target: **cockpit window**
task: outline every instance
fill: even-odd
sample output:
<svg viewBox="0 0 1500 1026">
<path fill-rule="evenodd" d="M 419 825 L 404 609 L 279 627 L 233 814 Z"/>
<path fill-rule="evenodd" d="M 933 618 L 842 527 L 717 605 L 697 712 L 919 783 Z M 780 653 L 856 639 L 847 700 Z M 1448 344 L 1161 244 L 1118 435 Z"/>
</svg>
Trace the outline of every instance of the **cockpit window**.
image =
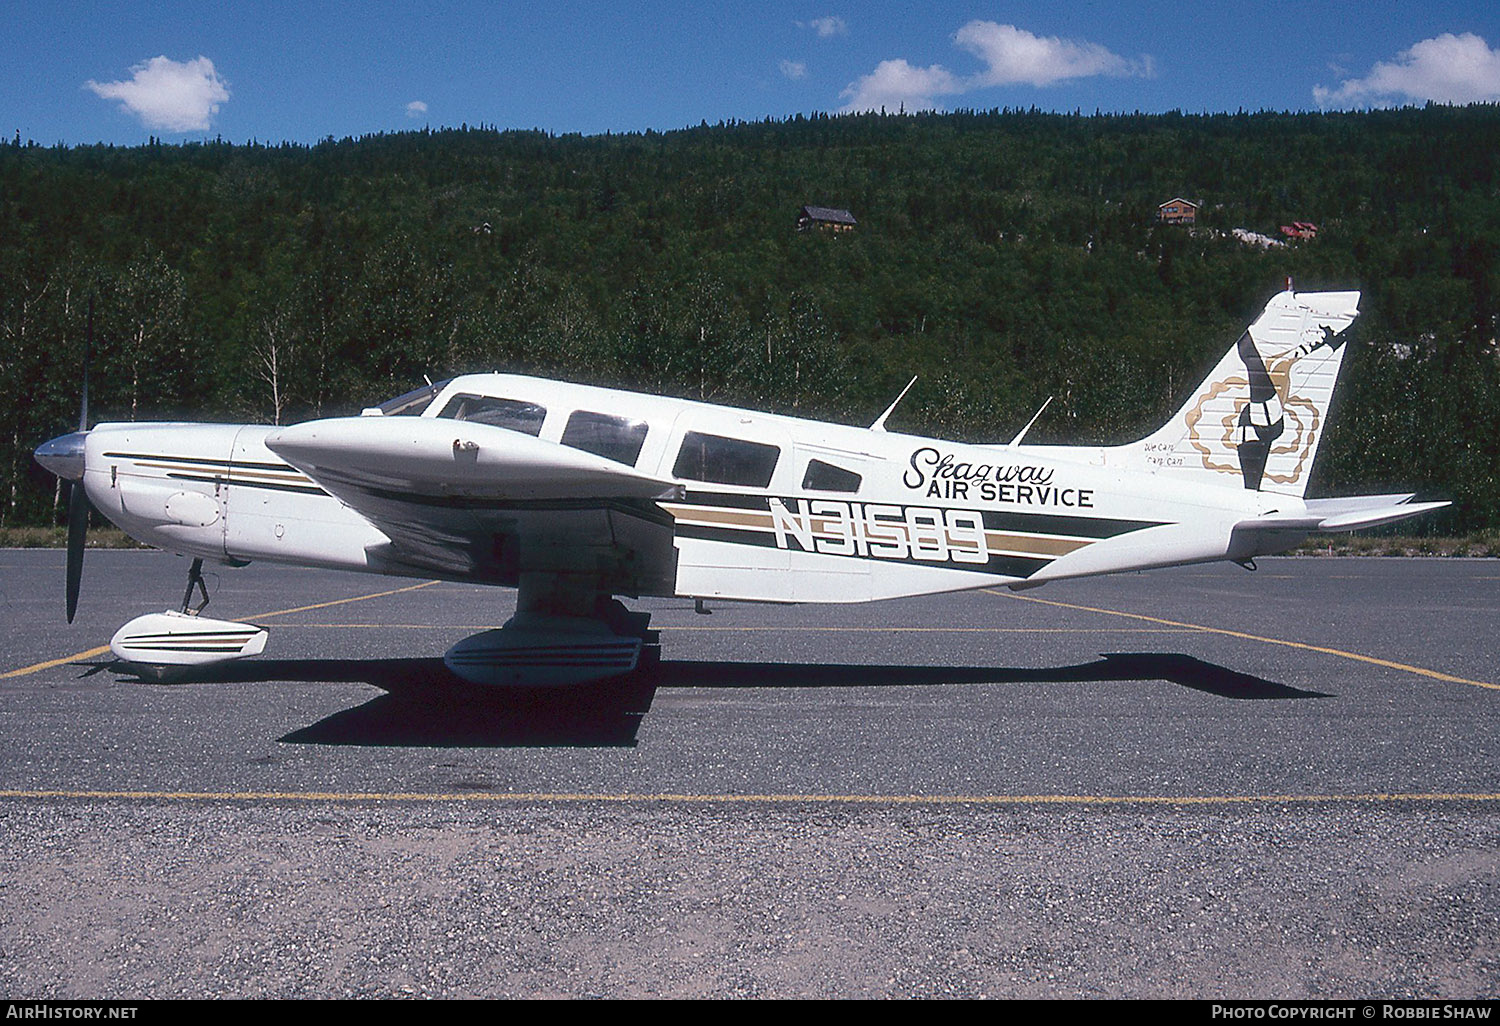
<svg viewBox="0 0 1500 1026">
<path fill-rule="evenodd" d="M 673 475 L 683 479 L 759 488 L 769 487 L 780 453 L 779 446 L 697 432 L 687 432 L 673 468 Z"/>
<path fill-rule="evenodd" d="M 546 416 L 546 408 L 539 405 L 518 400 L 460 393 L 452 397 L 440 413 L 439 417 L 490 425 L 534 436 L 539 436 Z"/>
<path fill-rule="evenodd" d="M 441 382 L 426 384 L 380 404 L 377 408 L 383 416 L 420 416 L 451 380 L 450 378 Z"/>
<path fill-rule="evenodd" d="M 810 459 L 802 483 L 803 489 L 853 493 L 859 490 L 862 479 L 860 474 L 817 459 Z"/>
<path fill-rule="evenodd" d="M 570 416 L 561 438 L 561 443 L 633 467 L 641 452 L 648 430 L 648 424 L 643 421 L 634 421 L 629 418 L 579 410 Z"/>
</svg>

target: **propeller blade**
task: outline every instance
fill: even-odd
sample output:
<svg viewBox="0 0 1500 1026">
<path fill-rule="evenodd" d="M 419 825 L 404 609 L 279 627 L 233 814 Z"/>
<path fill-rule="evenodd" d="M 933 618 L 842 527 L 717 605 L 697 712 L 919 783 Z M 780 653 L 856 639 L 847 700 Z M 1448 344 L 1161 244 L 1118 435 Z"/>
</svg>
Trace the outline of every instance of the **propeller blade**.
<svg viewBox="0 0 1500 1026">
<path fill-rule="evenodd" d="M 82 480 L 71 483 L 68 504 L 68 531 L 66 585 L 66 608 L 68 623 L 73 622 L 79 597 L 87 524 L 90 508 Z"/>
<path fill-rule="evenodd" d="M 90 507 L 81 476 L 69 489 L 67 518 L 68 530 L 66 580 L 66 610 L 68 624 L 74 621 L 81 585 L 82 567 Z M 94 298 L 91 294 L 89 301 L 82 373 L 82 390 L 79 423 L 79 432 L 86 433 L 88 429 L 89 367 L 93 342 Z"/>
</svg>

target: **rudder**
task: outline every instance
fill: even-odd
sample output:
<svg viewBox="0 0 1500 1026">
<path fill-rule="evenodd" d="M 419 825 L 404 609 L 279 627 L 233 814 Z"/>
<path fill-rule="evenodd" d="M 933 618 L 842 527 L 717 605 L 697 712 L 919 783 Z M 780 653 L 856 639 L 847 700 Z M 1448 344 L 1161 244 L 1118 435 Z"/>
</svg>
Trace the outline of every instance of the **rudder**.
<svg viewBox="0 0 1500 1026">
<path fill-rule="evenodd" d="M 1136 450 L 1152 470 L 1227 484 L 1240 483 L 1245 489 L 1302 496 L 1325 428 L 1327 414 L 1344 353 L 1342 333 L 1357 317 L 1360 292 L 1294 293 L 1289 291 L 1277 294 L 1172 419 L 1150 437 L 1121 449 Z"/>
</svg>

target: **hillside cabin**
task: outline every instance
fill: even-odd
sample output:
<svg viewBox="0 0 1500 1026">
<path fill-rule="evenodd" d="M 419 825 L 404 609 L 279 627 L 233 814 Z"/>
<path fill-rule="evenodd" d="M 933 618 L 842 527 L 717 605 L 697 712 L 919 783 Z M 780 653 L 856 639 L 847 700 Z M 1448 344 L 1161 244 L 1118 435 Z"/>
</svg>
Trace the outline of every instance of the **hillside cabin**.
<svg viewBox="0 0 1500 1026">
<path fill-rule="evenodd" d="M 804 205 L 800 210 L 797 220 L 797 231 L 804 232 L 815 229 L 836 232 L 851 232 L 857 225 L 857 220 L 848 210 L 818 206 Z"/>
<path fill-rule="evenodd" d="M 1178 197 L 1176 197 L 1158 206 L 1158 220 L 1165 224 L 1195 224 L 1198 210 L 1200 204 Z"/>
</svg>

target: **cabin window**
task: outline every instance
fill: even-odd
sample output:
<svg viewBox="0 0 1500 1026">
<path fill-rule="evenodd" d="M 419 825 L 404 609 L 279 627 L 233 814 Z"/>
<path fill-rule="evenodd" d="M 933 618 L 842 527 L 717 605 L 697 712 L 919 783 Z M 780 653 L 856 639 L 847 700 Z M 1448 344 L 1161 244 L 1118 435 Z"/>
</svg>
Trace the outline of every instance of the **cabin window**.
<svg viewBox="0 0 1500 1026">
<path fill-rule="evenodd" d="M 451 399 L 439 415 L 440 417 L 494 426 L 533 436 L 539 436 L 546 414 L 546 408 L 536 404 L 517 400 L 467 394 L 458 394 Z"/>
<path fill-rule="evenodd" d="M 673 475 L 683 479 L 747 487 L 762 488 L 769 486 L 780 454 L 778 446 L 697 432 L 687 432 L 673 468 Z"/>
<path fill-rule="evenodd" d="M 859 490 L 862 480 L 862 475 L 816 459 L 811 459 L 808 465 L 802 483 L 802 489 L 853 493 Z"/>
<path fill-rule="evenodd" d="M 648 430 L 648 424 L 643 421 L 635 421 L 628 418 L 579 410 L 570 416 L 561 438 L 561 443 L 629 466 L 634 466 L 641 452 Z"/>
</svg>

